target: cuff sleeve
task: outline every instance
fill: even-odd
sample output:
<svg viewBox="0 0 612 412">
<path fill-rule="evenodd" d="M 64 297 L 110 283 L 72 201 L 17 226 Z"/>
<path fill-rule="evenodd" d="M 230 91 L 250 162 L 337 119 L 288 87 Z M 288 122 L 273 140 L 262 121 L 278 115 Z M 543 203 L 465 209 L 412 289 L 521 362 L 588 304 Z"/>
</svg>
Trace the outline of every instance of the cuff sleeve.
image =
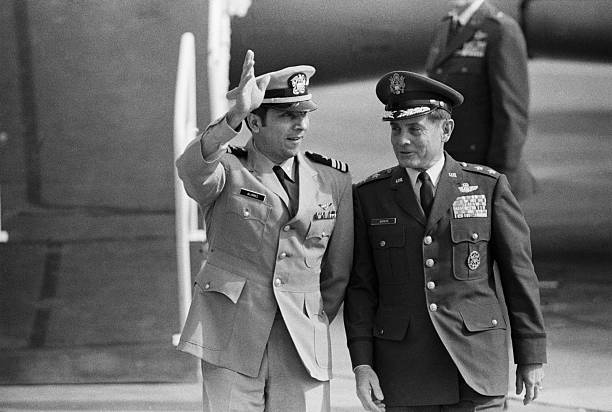
<svg viewBox="0 0 612 412">
<path fill-rule="evenodd" d="M 200 143 L 202 156 L 205 163 L 214 163 L 218 161 L 222 155 L 226 152 L 228 141 L 235 137 L 240 131 L 242 126 L 240 125 L 236 131 L 228 124 L 226 116 L 223 116 L 210 124 L 201 136 L 200 139 Z"/>
<path fill-rule="evenodd" d="M 356 339 L 349 343 L 349 350 L 353 369 L 361 365 L 372 365 L 373 361 L 373 344 L 372 339 L 366 338 L 361 339 Z"/>
<path fill-rule="evenodd" d="M 515 364 L 532 364 L 539 363 L 543 364 L 547 362 L 546 347 L 546 340 L 545 335 L 541 337 L 532 337 L 528 338 L 512 339 L 514 360 Z"/>
</svg>

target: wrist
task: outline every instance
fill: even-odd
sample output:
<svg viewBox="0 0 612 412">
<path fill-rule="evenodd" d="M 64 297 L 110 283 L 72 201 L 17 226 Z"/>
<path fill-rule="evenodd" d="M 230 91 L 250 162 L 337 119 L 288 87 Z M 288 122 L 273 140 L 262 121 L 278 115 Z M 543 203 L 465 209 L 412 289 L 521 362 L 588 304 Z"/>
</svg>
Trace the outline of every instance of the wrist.
<svg viewBox="0 0 612 412">
<path fill-rule="evenodd" d="M 360 364 L 362 365 L 358 365 L 353 368 L 353 372 L 356 374 L 358 371 L 368 369 L 372 369 L 370 365 L 364 364 Z"/>
<path fill-rule="evenodd" d="M 240 131 L 242 121 L 247 117 L 248 113 L 238 112 L 231 109 L 227 112 L 226 116 L 226 120 L 229 126 L 236 131 Z"/>
</svg>

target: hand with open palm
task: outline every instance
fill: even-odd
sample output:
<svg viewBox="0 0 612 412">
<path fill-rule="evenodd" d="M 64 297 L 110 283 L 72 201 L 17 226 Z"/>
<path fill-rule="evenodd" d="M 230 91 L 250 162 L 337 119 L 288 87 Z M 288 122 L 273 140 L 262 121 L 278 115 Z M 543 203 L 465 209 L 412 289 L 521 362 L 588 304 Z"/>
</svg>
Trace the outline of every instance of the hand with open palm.
<svg viewBox="0 0 612 412">
<path fill-rule="evenodd" d="M 249 113 L 261 105 L 265 92 L 267 86 L 270 80 L 270 76 L 266 75 L 256 78 L 254 72 L 254 52 L 248 49 L 243 64 L 240 82 L 237 88 L 227 93 L 227 98 L 236 101 L 228 112 L 227 117 L 228 124 L 233 128 L 236 129 Z"/>
</svg>

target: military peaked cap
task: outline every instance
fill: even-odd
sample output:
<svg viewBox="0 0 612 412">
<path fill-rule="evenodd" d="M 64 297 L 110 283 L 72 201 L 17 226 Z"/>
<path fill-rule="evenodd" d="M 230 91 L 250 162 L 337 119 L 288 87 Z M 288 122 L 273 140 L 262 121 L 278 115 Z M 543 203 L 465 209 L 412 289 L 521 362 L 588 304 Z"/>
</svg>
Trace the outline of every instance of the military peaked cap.
<svg viewBox="0 0 612 412">
<path fill-rule="evenodd" d="M 436 108 L 440 108 L 452 114 L 452 109 L 463 102 L 463 95 L 445 84 L 416 73 L 405 71 L 394 71 L 384 75 L 378 82 L 376 88 L 377 97 L 385 106 L 385 114 L 382 120 L 387 121 L 405 119 L 414 119 L 423 117 Z"/>
</svg>

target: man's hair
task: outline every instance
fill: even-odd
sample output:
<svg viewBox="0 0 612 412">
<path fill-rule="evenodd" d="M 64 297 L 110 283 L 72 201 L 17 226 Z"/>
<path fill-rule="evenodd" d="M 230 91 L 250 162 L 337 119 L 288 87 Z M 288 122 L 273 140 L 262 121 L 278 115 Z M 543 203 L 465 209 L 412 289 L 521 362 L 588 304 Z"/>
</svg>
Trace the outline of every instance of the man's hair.
<svg viewBox="0 0 612 412">
<path fill-rule="evenodd" d="M 264 126 L 266 125 L 266 116 L 269 109 L 273 107 L 273 105 L 262 104 L 257 108 L 251 112 L 251 114 L 255 114 L 261 118 L 261 125 Z M 252 132 L 252 130 L 250 126 L 248 121 L 246 121 L 247 128 Z"/>
<path fill-rule="evenodd" d="M 441 108 L 436 108 L 427 114 L 426 118 L 431 122 L 435 122 L 445 120 L 449 120 L 451 119 L 451 115 L 448 111 Z"/>
</svg>

